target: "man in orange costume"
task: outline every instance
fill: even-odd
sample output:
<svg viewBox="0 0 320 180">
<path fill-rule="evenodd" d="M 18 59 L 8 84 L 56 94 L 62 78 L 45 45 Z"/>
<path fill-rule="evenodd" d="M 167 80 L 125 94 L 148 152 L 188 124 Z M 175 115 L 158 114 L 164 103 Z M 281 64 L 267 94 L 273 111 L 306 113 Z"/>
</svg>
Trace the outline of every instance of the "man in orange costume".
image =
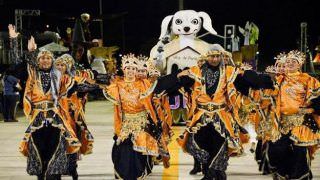
<svg viewBox="0 0 320 180">
<path fill-rule="evenodd" d="M 214 45 L 211 50 L 206 54 L 207 58 L 205 63 L 201 67 L 195 66 L 178 74 L 179 77 L 182 84 L 186 84 L 190 82 L 190 78 L 195 81 L 192 85 L 192 102 L 189 111 L 189 116 L 191 120 L 182 136 L 177 140 L 183 149 L 185 151 L 192 155 L 196 160 L 201 162 L 204 175 L 203 179 L 217 179 L 221 180 L 226 179 L 226 171 L 228 163 L 229 155 L 242 153 L 242 150 L 239 133 L 240 133 L 239 123 L 233 116 L 233 110 L 238 109 L 236 101 L 238 94 L 233 84 L 234 80 L 240 72 L 240 70 L 231 66 L 226 66 L 223 61 L 224 49 L 218 45 Z"/>
<path fill-rule="evenodd" d="M 24 97 L 24 111 L 27 118 L 30 122 L 20 146 L 20 152 L 28 158 L 27 171 L 30 175 L 37 175 L 39 179 L 61 179 L 61 174 L 65 174 L 67 170 L 67 153 L 71 154 L 79 151 L 80 143 L 66 119 L 61 113 L 60 104 L 62 98 L 67 95 L 69 89 L 73 86 L 73 82 L 61 77 L 59 71 L 52 67 L 54 59 L 51 52 L 44 50 L 45 51 L 40 51 L 35 59 L 29 59 L 29 62 L 33 61 L 36 66 L 37 67 L 29 65 L 28 69 L 29 73 L 28 79 L 26 85 Z M 33 36 L 28 43 L 28 49 L 34 53 L 36 46 Z"/>
</svg>

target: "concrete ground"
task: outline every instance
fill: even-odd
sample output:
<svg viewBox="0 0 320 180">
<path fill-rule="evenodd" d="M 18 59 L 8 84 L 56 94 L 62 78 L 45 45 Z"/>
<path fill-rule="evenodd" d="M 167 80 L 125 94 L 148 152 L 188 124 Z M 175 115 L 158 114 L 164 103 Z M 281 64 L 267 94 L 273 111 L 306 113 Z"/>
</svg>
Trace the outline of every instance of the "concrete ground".
<svg viewBox="0 0 320 180">
<path fill-rule="evenodd" d="M 113 109 L 111 104 L 106 101 L 97 101 L 93 102 L 88 102 L 86 110 L 87 111 L 86 118 L 87 122 L 90 129 L 95 138 L 93 153 L 83 157 L 79 164 L 78 172 L 79 172 L 79 180 L 108 180 L 113 179 L 113 165 L 111 159 L 111 149 L 113 142 Z M 36 177 L 29 176 L 26 172 L 26 158 L 21 155 L 18 151 L 18 145 L 28 124 L 24 116 L 19 111 L 19 122 L 15 123 L 8 123 L 0 122 L 0 180 L 29 180 L 36 179 Z M 201 175 L 191 176 L 189 172 L 192 168 L 193 161 L 191 157 L 180 150 L 175 141 L 173 141 L 170 146 L 171 156 L 172 156 L 170 169 L 164 169 L 161 165 L 155 166 L 152 174 L 147 178 L 153 180 L 163 179 L 168 180 L 174 180 L 178 179 L 183 180 L 192 180 L 201 179 Z M 228 180 L 246 180 L 251 179 L 255 180 L 272 179 L 272 176 L 263 176 L 257 171 L 258 167 L 251 153 L 246 148 L 246 156 L 231 158 L 229 162 L 229 166 L 227 172 Z M 320 156 L 318 152 L 315 159 L 312 163 L 312 170 L 314 174 L 314 179 L 320 179 Z M 183 128 L 181 127 L 174 127 L 175 136 L 179 135 Z M 72 179 L 69 177 L 64 177 L 61 179 Z"/>
</svg>

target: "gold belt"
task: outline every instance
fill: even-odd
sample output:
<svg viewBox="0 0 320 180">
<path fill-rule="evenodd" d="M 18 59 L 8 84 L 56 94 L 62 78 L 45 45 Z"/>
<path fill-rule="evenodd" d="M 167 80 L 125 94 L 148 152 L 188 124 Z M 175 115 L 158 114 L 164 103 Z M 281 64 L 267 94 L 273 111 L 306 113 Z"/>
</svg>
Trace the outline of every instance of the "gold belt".
<svg viewBox="0 0 320 180">
<path fill-rule="evenodd" d="M 126 139 L 131 135 L 133 135 L 135 138 L 140 132 L 144 131 L 145 128 L 147 124 L 147 113 L 146 111 L 142 111 L 142 112 L 132 114 L 126 113 L 123 114 L 123 116 L 119 138 L 120 141 L 124 141 Z"/>
<path fill-rule="evenodd" d="M 51 101 L 44 101 L 36 103 L 35 103 L 33 108 L 39 110 L 45 110 L 43 111 L 51 110 L 55 108 L 54 103 Z"/>
<path fill-rule="evenodd" d="M 198 106 L 198 108 L 206 111 L 211 112 L 222 109 L 223 109 L 227 106 L 224 104 L 220 105 L 216 105 L 212 103 L 207 103 L 209 104 L 198 104 L 197 108 Z"/>
<path fill-rule="evenodd" d="M 282 114 L 281 117 L 281 127 L 280 129 L 281 133 L 286 134 L 287 134 L 295 127 L 302 125 L 302 124 L 304 121 L 304 114 L 285 115 Z"/>
</svg>

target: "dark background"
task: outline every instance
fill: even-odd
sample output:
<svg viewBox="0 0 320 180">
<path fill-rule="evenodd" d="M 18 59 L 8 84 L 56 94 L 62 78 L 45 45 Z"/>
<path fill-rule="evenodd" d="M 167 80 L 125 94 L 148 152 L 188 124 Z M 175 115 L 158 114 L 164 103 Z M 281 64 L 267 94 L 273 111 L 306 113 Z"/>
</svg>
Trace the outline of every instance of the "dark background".
<svg viewBox="0 0 320 180">
<path fill-rule="evenodd" d="M 316 0 L 255 0 L 240 1 L 236 0 L 232 1 L 224 0 L 184 0 L 184 9 L 192 9 L 196 11 L 204 11 L 208 13 L 212 19 L 214 28 L 219 34 L 223 35 L 223 29 L 225 24 L 234 24 L 243 27 L 247 20 L 254 22 L 260 28 L 260 36 L 258 41 L 260 54 L 259 59 L 259 64 L 264 66 L 273 62 L 273 57 L 280 52 L 299 48 L 298 42 L 300 38 L 300 22 L 308 22 L 308 42 L 309 48 L 313 51 L 318 42 L 320 34 L 320 17 L 319 6 Z M 148 55 L 151 48 L 155 45 L 160 34 L 160 28 L 161 22 L 164 17 L 175 13 L 178 9 L 178 0 L 103 0 L 104 28 L 104 41 L 107 46 L 114 45 L 120 46 L 123 53 L 129 52 L 140 53 Z M 26 17 L 23 19 L 24 27 L 32 32 L 41 31 L 45 30 L 45 25 L 50 24 L 49 30 L 55 31 L 59 28 L 62 38 L 67 27 L 73 27 L 74 23 L 74 18 L 85 12 L 89 13 L 94 19 L 99 17 L 99 0 L 55 0 L 51 1 L 37 0 L 0 0 L 0 31 L 7 31 L 7 23 L 14 23 L 14 9 L 41 9 L 41 17 Z M 100 38 L 100 31 L 99 22 L 92 21 L 90 27 L 93 38 Z"/>
</svg>

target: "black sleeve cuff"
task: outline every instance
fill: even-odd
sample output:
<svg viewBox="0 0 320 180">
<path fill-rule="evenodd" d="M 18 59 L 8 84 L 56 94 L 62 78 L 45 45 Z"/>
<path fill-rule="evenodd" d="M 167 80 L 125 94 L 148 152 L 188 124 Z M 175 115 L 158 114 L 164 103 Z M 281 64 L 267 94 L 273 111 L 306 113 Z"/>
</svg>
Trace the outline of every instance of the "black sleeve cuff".
<svg viewBox="0 0 320 180">
<path fill-rule="evenodd" d="M 309 107 L 313 109 L 315 114 L 320 115 L 320 97 L 318 97 L 316 98 L 311 100 L 311 103 Z"/>
</svg>

